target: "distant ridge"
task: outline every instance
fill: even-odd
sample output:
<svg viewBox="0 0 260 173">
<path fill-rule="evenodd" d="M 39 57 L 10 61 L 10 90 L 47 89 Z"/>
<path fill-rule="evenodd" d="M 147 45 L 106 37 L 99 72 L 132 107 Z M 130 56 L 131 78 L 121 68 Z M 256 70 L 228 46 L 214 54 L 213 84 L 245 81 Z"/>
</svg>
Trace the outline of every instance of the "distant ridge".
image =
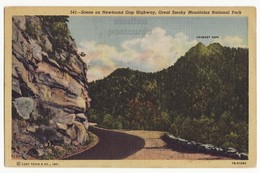
<svg viewBox="0 0 260 173">
<path fill-rule="evenodd" d="M 184 138 L 222 146 L 230 146 L 247 150 L 248 134 L 247 128 L 248 124 L 248 49 L 242 48 L 234 48 L 224 47 L 218 43 L 213 43 L 207 46 L 201 43 L 199 43 L 188 50 L 184 56 L 180 57 L 174 65 L 160 71 L 153 73 L 148 73 L 132 70 L 128 68 L 117 69 L 104 79 L 90 83 L 90 92 L 92 100 L 92 107 L 89 111 L 92 120 L 105 127 L 112 128 L 159 130 L 169 131 L 176 135 Z M 227 124 L 231 122 L 235 123 L 233 125 Z"/>
</svg>

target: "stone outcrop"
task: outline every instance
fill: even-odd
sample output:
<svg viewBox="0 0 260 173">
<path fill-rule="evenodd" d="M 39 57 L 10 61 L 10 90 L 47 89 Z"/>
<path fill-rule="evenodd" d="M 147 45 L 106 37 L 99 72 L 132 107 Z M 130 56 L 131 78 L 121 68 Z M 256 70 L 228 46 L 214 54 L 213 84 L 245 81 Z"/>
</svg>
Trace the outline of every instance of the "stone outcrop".
<svg viewBox="0 0 260 173">
<path fill-rule="evenodd" d="M 18 157 L 26 159 L 30 157 L 43 158 L 47 153 L 60 152 L 64 145 L 71 145 L 75 143 L 83 145 L 88 141 L 88 121 L 85 113 L 90 105 L 90 99 L 88 95 L 87 67 L 78 54 L 76 45 L 67 27 L 68 17 L 64 16 L 17 16 L 12 18 L 12 58 L 12 88 L 12 92 L 13 142 L 12 140 L 13 157 Z"/>
</svg>

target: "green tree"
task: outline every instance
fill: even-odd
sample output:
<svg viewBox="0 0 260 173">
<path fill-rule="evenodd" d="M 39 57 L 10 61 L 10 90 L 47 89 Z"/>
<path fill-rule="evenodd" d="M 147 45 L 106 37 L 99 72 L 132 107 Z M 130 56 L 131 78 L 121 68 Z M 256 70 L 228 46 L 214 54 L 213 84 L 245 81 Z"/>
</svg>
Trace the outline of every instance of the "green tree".
<svg viewBox="0 0 260 173">
<path fill-rule="evenodd" d="M 112 128 L 113 120 L 113 116 L 109 114 L 105 114 L 104 116 L 103 123 L 102 121 L 101 126 L 109 128 Z"/>
</svg>

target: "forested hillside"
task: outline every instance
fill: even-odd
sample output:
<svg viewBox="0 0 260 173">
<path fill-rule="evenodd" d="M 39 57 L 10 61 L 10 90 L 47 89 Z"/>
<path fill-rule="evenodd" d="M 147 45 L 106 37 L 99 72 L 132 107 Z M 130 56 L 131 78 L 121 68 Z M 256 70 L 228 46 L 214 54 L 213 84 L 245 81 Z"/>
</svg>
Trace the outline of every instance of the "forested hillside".
<svg viewBox="0 0 260 173">
<path fill-rule="evenodd" d="M 91 83 L 89 88 L 92 100 L 92 105 L 89 111 L 90 120 L 96 122 L 101 126 L 108 128 L 125 129 L 162 130 L 168 131 L 177 136 L 190 140 L 195 140 L 204 143 L 210 143 L 222 147 L 233 147 L 238 148 L 242 151 L 247 151 L 248 146 L 248 49 L 223 47 L 217 43 L 206 46 L 199 42 L 197 45 L 193 47 L 172 66 L 156 73 L 146 73 L 129 69 L 117 69 L 106 78 Z"/>
</svg>

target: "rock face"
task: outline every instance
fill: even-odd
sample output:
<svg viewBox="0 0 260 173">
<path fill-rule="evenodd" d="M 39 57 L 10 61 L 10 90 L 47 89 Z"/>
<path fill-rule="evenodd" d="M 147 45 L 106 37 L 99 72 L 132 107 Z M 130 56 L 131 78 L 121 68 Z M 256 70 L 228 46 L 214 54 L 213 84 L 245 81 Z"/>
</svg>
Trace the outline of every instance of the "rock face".
<svg viewBox="0 0 260 173">
<path fill-rule="evenodd" d="M 12 18 L 12 101 L 13 132 L 13 156 L 24 158 L 28 158 L 29 155 L 38 158 L 43 156 L 49 151 L 48 146 L 53 145 L 61 147 L 55 147 L 51 150 L 59 149 L 64 145 L 71 145 L 74 141 L 80 144 L 85 144 L 88 140 L 88 122 L 85 113 L 90 105 L 90 99 L 88 95 L 88 84 L 86 76 L 87 71 L 87 67 L 78 54 L 76 44 L 71 36 L 67 26 L 68 16 L 17 16 Z"/>
</svg>

